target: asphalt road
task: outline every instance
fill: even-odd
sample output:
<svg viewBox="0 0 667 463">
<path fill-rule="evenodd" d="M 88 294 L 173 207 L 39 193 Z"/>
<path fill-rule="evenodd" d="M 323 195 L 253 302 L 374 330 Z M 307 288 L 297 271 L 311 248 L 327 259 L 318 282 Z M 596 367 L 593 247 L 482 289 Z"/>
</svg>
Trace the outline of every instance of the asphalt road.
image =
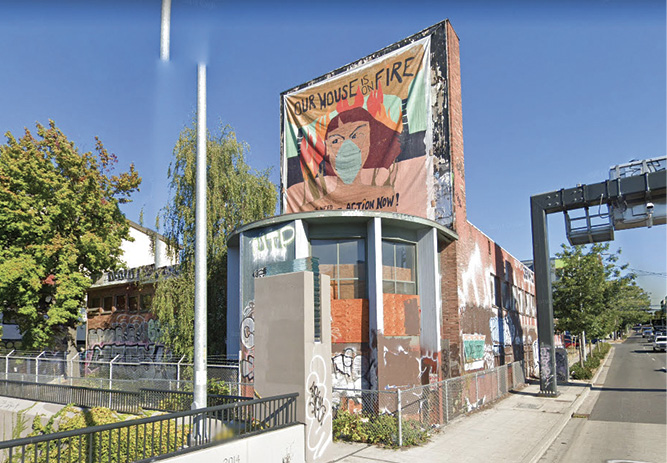
<svg viewBox="0 0 667 463">
<path fill-rule="evenodd" d="M 612 363 L 603 385 L 600 389 L 600 395 L 590 416 L 590 420 L 597 421 L 661 424 L 667 425 L 666 361 L 667 357 L 664 352 L 653 352 L 652 345 L 640 336 L 632 336 L 622 344 L 616 345 Z M 593 385 L 594 390 L 598 389 L 597 385 Z"/>
<path fill-rule="evenodd" d="M 605 463 L 638 462 L 667 463 L 667 355 L 663 352 L 652 352 L 652 345 L 640 336 L 631 336 L 624 343 L 615 345 L 610 367 L 604 369 L 581 408 L 579 418 L 572 418 L 539 462 L 543 463 L 572 462 L 600 462 Z"/>
</svg>

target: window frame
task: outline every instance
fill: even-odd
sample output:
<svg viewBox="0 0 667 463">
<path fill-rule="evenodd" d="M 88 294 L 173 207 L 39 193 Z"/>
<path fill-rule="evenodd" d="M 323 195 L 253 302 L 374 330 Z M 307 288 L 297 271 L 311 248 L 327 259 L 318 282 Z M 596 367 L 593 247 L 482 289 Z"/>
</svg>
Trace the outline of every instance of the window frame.
<svg viewBox="0 0 667 463">
<path fill-rule="evenodd" d="M 329 275 L 331 280 L 330 284 L 335 286 L 335 291 L 332 291 L 332 299 L 339 300 L 362 299 L 368 299 L 368 245 L 365 237 L 344 237 L 346 238 L 319 237 L 313 238 L 309 239 L 310 255 L 314 257 L 313 252 L 313 242 L 329 242 L 336 245 L 336 263 L 334 265 L 336 275 L 333 276 Z M 344 242 L 362 242 L 364 247 L 363 252 L 364 278 L 354 277 L 340 277 L 340 266 L 346 264 L 341 264 L 340 257 L 340 245 Z M 339 297 L 341 293 L 340 281 L 348 282 L 361 281 L 365 282 L 362 297 L 348 298 L 343 299 Z M 322 272 L 320 270 L 320 274 L 327 274 Z"/>
<path fill-rule="evenodd" d="M 382 294 L 394 294 L 415 295 L 419 295 L 418 272 L 418 260 L 417 243 L 408 240 L 393 238 L 387 238 L 383 237 L 381 240 L 382 255 L 380 265 L 380 271 L 382 279 Z M 400 280 L 396 278 L 396 273 L 395 271 L 393 279 L 384 279 L 384 261 L 385 257 L 384 246 L 385 243 L 392 245 L 392 255 L 393 269 L 406 267 L 396 267 L 396 244 L 412 246 L 413 254 L 413 280 Z M 404 285 L 408 284 L 412 284 L 414 288 L 414 292 L 410 293 L 400 292 L 397 291 L 397 287 L 399 283 Z M 393 292 L 385 292 L 385 283 L 393 283 Z"/>
</svg>

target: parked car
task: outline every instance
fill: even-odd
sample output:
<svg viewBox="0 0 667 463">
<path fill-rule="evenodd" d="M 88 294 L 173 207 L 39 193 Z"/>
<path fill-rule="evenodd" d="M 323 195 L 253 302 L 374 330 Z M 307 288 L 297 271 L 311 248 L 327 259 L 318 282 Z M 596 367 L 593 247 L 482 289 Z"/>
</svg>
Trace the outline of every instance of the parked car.
<svg viewBox="0 0 667 463">
<path fill-rule="evenodd" d="M 565 348 L 572 347 L 579 347 L 579 341 L 577 336 L 574 336 L 566 332 L 563 337 L 563 341 L 564 345 Z"/>
<path fill-rule="evenodd" d="M 657 350 L 665 351 L 667 348 L 667 336 L 660 335 L 656 335 L 653 341 L 653 351 L 659 351 Z"/>
</svg>

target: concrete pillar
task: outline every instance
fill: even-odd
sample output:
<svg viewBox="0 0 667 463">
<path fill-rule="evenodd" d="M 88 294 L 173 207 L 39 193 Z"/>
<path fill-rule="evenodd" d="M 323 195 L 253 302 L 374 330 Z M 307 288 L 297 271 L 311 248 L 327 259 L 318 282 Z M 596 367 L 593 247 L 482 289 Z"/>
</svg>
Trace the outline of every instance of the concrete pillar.
<svg viewBox="0 0 667 463">
<path fill-rule="evenodd" d="M 314 293 L 314 274 L 310 272 L 299 272 L 259 278 L 255 282 L 255 334 L 254 384 L 256 393 L 263 397 L 295 392 L 299 393 L 297 404 L 297 420 L 305 424 L 305 453 L 307 462 L 327 462 L 327 453 L 332 441 L 332 397 L 330 283 L 328 275 L 321 275 L 320 341 L 316 341 Z"/>
<path fill-rule="evenodd" d="M 424 383 L 426 379 L 437 381 L 441 379 L 441 337 L 442 309 L 441 283 L 439 265 L 439 258 L 437 250 L 437 235 L 435 227 L 426 231 L 420 232 L 417 247 L 418 263 L 417 276 L 417 284 L 420 301 L 421 314 L 420 321 L 420 343 L 422 359 L 421 370 L 429 374 L 429 378 L 422 378 Z"/>
<path fill-rule="evenodd" d="M 378 381 L 380 366 L 379 358 L 381 357 L 384 328 L 384 307 L 382 281 L 382 227 L 380 218 L 374 217 L 368 222 L 367 229 L 367 245 L 368 249 L 367 276 L 369 307 L 369 323 L 370 365 L 374 365 L 375 370 L 369 372 L 371 389 L 378 389 Z"/>
</svg>

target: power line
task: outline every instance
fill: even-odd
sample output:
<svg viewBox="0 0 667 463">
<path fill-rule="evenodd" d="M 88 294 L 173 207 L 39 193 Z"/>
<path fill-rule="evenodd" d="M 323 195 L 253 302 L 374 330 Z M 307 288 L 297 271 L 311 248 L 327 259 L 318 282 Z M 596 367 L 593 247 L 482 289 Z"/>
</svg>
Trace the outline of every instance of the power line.
<svg viewBox="0 0 667 463">
<path fill-rule="evenodd" d="M 652 276 L 667 277 L 667 273 L 665 272 L 656 272 L 638 269 L 630 268 L 625 269 L 628 270 L 634 273 L 638 276 Z"/>
</svg>

